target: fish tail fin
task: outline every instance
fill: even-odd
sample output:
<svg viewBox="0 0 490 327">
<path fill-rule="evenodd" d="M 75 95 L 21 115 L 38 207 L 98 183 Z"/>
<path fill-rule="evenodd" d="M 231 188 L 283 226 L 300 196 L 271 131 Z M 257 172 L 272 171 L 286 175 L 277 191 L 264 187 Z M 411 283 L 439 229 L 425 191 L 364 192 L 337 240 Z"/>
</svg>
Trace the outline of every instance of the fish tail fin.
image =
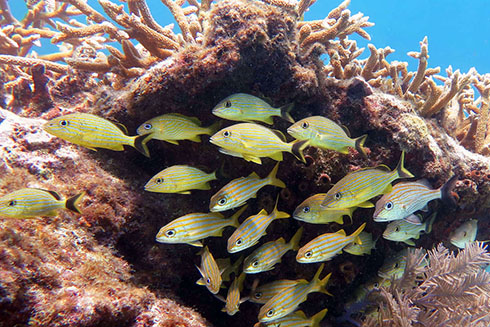
<svg viewBox="0 0 490 327">
<path fill-rule="evenodd" d="M 276 199 L 275 206 L 271 215 L 275 218 L 273 219 L 289 218 L 290 216 L 290 214 L 278 210 L 278 206 L 279 194 Z"/>
<path fill-rule="evenodd" d="M 219 129 L 221 126 L 222 122 L 223 121 L 219 120 L 217 121 L 211 125 L 205 128 L 205 134 L 208 135 L 212 135 L 216 133 Z"/>
<path fill-rule="evenodd" d="M 293 141 L 293 143 L 291 147 L 291 151 L 296 158 L 304 163 L 306 163 L 306 161 L 304 157 L 303 151 L 309 144 L 309 140 L 302 140 L 300 141 Z"/>
<path fill-rule="evenodd" d="M 320 327 L 320 322 L 322 321 L 326 314 L 328 310 L 329 309 L 325 308 L 311 317 L 311 326 L 314 327 Z"/>
<path fill-rule="evenodd" d="M 238 220 L 242 213 L 247 209 L 248 205 L 248 204 L 243 206 L 235 213 L 230 218 L 231 222 L 232 220 L 231 226 L 236 227 L 238 227 L 240 224 Z"/>
<path fill-rule="evenodd" d="M 453 189 L 455 185 L 458 180 L 458 176 L 454 174 L 441 188 L 441 199 L 444 203 L 449 204 L 453 206 L 457 205 L 457 195 L 452 192 Z"/>
<path fill-rule="evenodd" d="M 363 223 L 356 231 L 352 233 L 351 238 L 352 236 L 354 240 L 353 242 L 357 244 L 362 245 L 362 242 L 359 236 L 359 235 L 364 229 L 366 225 L 366 223 Z"/>
<path fill-rule="evenodd" d="M 269 185 L 273 185 L 281 188 L 285 188 L 286 186 L 283 181 L 279 180 L 276 176 L 278 170 L 279 164 L 279 162 L 278 162 L 270 173 L 267 178 L 269 181 Z"/>
<path fill-rule="evenodd" d="M 365 142 L 367 138 L 367 134 L 365 134 L 355 139 L 355 149 L 365 158 L 367 158 L 367 155 L 364 149 L 364 142 Z"/>
<path fill-rule="evenodd" d="M 293 109 L 294 105 L 294 103 L 290 103 L 280 107 L 281 118 L 291 123 L 296 123 L 290 114 L 290 111 Z"/>
<path fill-rule="evenodd" d="M 437 213 L 438 212 L 434 212 L 429 218 L 428 222 L 427 223 L 425 231 L 427 234 L 431 232 L 432 230 L 432 226 L 435 220 Z"/>
<path fill-rule="evenodd" d="M 312 281 L 314 284 L 313 288 L 319 292 L 332 296 L 334 296 L 326 290 L 326 286 L 331 276 L 330 272 L 327 276 L 320 280 L 320 275 L 324 267 L 324 263 L 322 263 L 322 264 L 317 271 Z"/>
<path fill-rule="evenodd" d="M 400 178 L 413 178 L 414 176 L 412 173 L 407 170 L 404 166 L 404 161 L 405 153 L 403 150 L 401 155 L 397 166 L 395 170 Z"/>
<path fill-rule="evenodd" d="M 148 133 L 150 134 L 144 134 L 136 136 L 135 136 L 133 145 L 135 149 L 144 155 L 149 158 L 150 156 L 149 150 L 146 144 L 151 138 L 152 140 L 153 133 Z"/>
<path fill-rule="evenodd" d="M 81 192 L 81 193 L 67 199 L 65 203 L 65 207 L 70 210 L 77 213 L 81 214 L 81 212 L 78 206 L 83 197 L 86 193 L 85 192 Z"/>
<path fill-rule="evenodd" d="M 246 273 L 242 271 L 238 277 L 238 287 L 239 291 L 242 291 L 243 287 L 243 285 L 246 275 Z"/>
<path fill-rule="evenodd" d="M 294 234 L 289 243 L 290 246 L 293 251 L 298 251 L 299 247 L 299 242 L 301 238 L 303 231 L 303 227 L 300 227 L 296 233 Z"/>
</svg>

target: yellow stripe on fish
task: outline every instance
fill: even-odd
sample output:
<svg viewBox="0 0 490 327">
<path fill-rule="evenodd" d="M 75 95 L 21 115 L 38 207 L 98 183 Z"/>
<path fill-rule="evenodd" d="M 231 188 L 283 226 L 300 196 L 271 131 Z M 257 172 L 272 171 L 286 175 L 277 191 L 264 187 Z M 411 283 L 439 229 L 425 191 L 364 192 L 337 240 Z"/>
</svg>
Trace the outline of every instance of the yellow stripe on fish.
<svg viewBox="0 0 490 327">
<path fill-rule="evenodd" d="M 275 241 L 267 242 L 250 254 L 244 261 L 244 272 L 248 274 L 258 273 L 268 271 L 274 269 L 274 264 L 281 262 L 281 257 L 290 250 L 297 251 L 299 248 L 299 242 L 302 235 L 303 229 L 301 226 L 291 239 L 289 243 L 285 243 L 284 238 L 280 238 Z"/>
<path fill-rule="evenodd" d="M 217 179 L 215 172 L 210 173 L 208 174 L 197 168 L 185 165 L 174 165 L 161 171 L 149 180 L 144 187 L 146 191 L 162 193 L 171 193 L 190 194 L 190 190 L 209 190 L 210 186 L 208 182 Z"/>
<path fill-rule="evenodd" d="M 414 247 L 416 245 L 412 239 L 419 239 L 421 232 L 430 233 L 432 229 L 432 225 L 436 217 L 436 213 L 434 213 L 427 220 L 424 224 L 418 225 L 413 224 L 408 222 L 404 220 L 395 220 L 388 224 L 383 234 L 383 238 L 393 241 L 399 242 L 403 242 Z"/>
<path fill-rule="evenodd" d="M 201 256 L 201 267 L 196 266 L 200 273 L 202 277 L 195 284 L 201 285 L 205 285 L 209 291 L 213 294 L 217 294 L 221 286 L 222 282 L 221 273 L 217 264 L 213 256 L 209 250 L 206 245 L 199 253 Z"/>
<path fill-rule="evenodd" d="M 249 296 L 249 301 L 255 303 L 264 304 L 268 302 L 273 296 L 279 292 L 284 289 L 295 285 L 302 280 L 283 280 L 277 280 L 272 282 L 252 289 L 250 297 Z"/>
<path fill-rule="evenodd" d="M 294 311 L 300 304 L 306 300 L 309 293 L 318 292 L 329 294 L 325 288 L 326 285 L 331 275 L 331 273 L 327 275 L 324 279 L 320 280 L 319 277 L 325 264 L 322 264 L 313 278 L 311 282 L 305 280 L 301 280 L 293 286 L 283 289 L 272 297 L 269 301 L 262 306 L 259 312 L 258 319 L 261 322 L 269 322 L 283 317 Z"/>
<path fill-rule="evenodd" d="M 373 248 L 375 248 L 376 241 L 373 241 L 372 234 L 364 231 L 359 234 L 359 238 L 362 244 L 352 243 L 346 246 L 343 250 L 345 252 L 355 255 L 361 256 L 365 254 L 370 254 Z"/>
<path fill-rule="evenodd" d="M 363 146 L 366 139 L 367 135 L 363 135 L 357 138 L 352 139 L 349 132 L 346 128 L 339 125 L 327 118 L 322 116 L 312 116 L 303 119 L 290 126 L 287 131 L 290 135 L 299 140 L 309 140 L 309 145 L 324 149 L 333 150 L 345 154 L 349 154 L 348 147 L 354 148 L 363 155 L 366 156 Z"/>
<path fill-rule="evenodd" d="M 178 218 L 169 223 L 160 229 L 156 236 L 156 241 L 162 243 L 170 243 L 174 244 L 179 243 L 186 243 L 193 246 L 202 246 L 201 240 L 208 237 L 213 236 L 221 237 L 223 229 L 228 226 L 238 227 L 239 223 L 238 218 L 248 206 L 244 206 L 239 210 L 230 218 L 226 219 L 219 213 L 191 213 Z"/>
<path fill-rule="evenodd" d="M 117 151 L 124 151 L 124 145 L 132 146 L 145 156 L 149 157 L 149 152 L 146 143 L 151 139 L 151 135 L 128 136 L 125 127 L 114 123 L 95 115 L 84 113 L 74 113 L 54 118 L 43 125 L 43 129 L 48 133 L 75 144 L 80 145 L 95 151 L 95 148 L 102 148 Z"/>
<path fill-rule="evenodd" d="M 361 244 L 361 241 L 359 235 L 363 230 L 366 224 L 364 222 L 355 232 L 348 236 L 343 229 L 333 233 L 325 233 L 315 238 L 298 250 L 296 260 L 301 263 L 311 263 L 325 261 L 332 259 L 333 257 L 342 252 L 342 249 L 347 245 L 355 242 Z"/>
<path fill-rule="evenodd" d="M 201 121 L 195 117 L 190 117 L 176 113 L 170 113 L 155 117 L 145 122 L 138 127 L 137 133 L 141 135 L 151 133 L 153 139 L 162 140 L 177 145 L 179 140 L 188 140 L 196 142 L 201 142 L 200 135 L 211 135 L 216 131 L 220 123 L 218 122 L 208 127 L 201 127 Z"/>
<path fill-rule="evenodd" d="M 324 309 L 319 312 L 313 316 L 309 318 L 307 318 L 304 312 L 300 310 L 273 321 L 266 323 L 262 323 L 260 322 L 254 325 L 254 327 L 319 327 L 321 322 L 327 313 L 328 309 Z"/>
<path fill-rule="evenodd" d="M 286 185 L 280 180 L 275 177 L 278 169 L 279 164 L 278 162 L 266 178 L 262 179 L 255 173 L 250 174 L 248 177 L 241 177 L 233 180 L 227 184 L 211 197 L 209 207 L 211 212 L 216 212 L 228 210 L 240 206 L 251 198 L 255 198 L 258 191 L 263 187 L 267 185 L 273 185 L 282 188 Z"/>
<path fill-rule="evenodd" d="M 312 196 L 303 201 L 295 210 L 293 214 L 293 218 L 302 221 L 309 223 L 316 224 L 324 224 L 332 222 L 335 222 L 339 224 L 343 224 L 343 216 L 348 216 L 352 219 L 352 213 L 358 207 L 336 209 L 338 208 L 330 208 L 322 207 L 321 204 L 325 197 L 327 193 L 320 193 Z"/>
<path fill-rule="evenodd" d="M 229 253 L 235 253 L 246 249 L 256 244 L 263 235 L 265 235 L 266 229 L 274 219 L 290 218 L 290 215 L 284 212 L 278 211 L 277 206 L 278 201 L 277 200 L 273 211 L 269 216 L 263 208 L 258 214 L 249 217 L 235 230 L 228 240 L 227 245 L 227 249 Z"/>
<path fill-rule="evenodd" d="M 55 216 L 57 211 L 57 210 L 65 208 L 77 213 L 81 213 L 78 205 L 85 193 L 83 192 L 64 200 L 57 192 L 42 189 L 32 188 L 25 188 L 10 193 L 0 198 L 0 217 L 7 218 L 28 218 L 46 216 Z"/>
<path fill-rule="evenodd" d="M 395 170 L 391 171 L 385 166 L 379 166 L 375 168 L 366 168 L 355 171 L 348 174 L 335 184 L 327 193 L 321 205 L 324 207 L 335 208 L 348 208 L 356 206 L 363 207 L 370 207 L 374 206 L 368 200 L 380 194 L 391 192 L 391 182 L 400 178 L 409 178 L 414 177 L 409 171 L 404 168 L 404 152 L 402 152 L 399 162 Z"/>
<path fill-rule="evenodd" d="M 216 133 L 210 138 L 210 142 L 220 147 L 219 151 L 225 154 L 245 159 L 247 161 L 251 161 L 261 165 L 261 157 L 268 157 L 281 162 L 283 158 L 282 152 L 289 152 L 296 156 L 299 160 L 305 162 L 302 150 L 308 145 L 307 141 L 294 141 L 288 144 L 282 132 L 272 130 L 258 124 L 250 123 L 240 123 L 224 128 Z"/>
<path fill-rule="evenodd" d="M 260 121 L 272 125 L 273 123 L 273 116 L 278 116 L 294 124 L 294 121 L 288 112 L 292 108 L 292 104 L 287 105 L 279 108 L 275 108 L 271 106 L 266 102 L 259 98 L 246 93 L 237 93 L 229 96 L 216 105 L 211 112 L 217 116 L 224 119 L 236 121 L 245 121 L 249 122 L 256 121 Z"/>
<path fill-rule="evenodd" d="M 238 312 L 240 304 L 248 300 L 248 298 L 241 298 L 240 293 L 243 288 L 243 284 L 246 274 L 242 272 L 239 276 L 234 279 L 228 290 L 227 295 L 225 302 L 226 302 L 225 307 L 221 310 L 231 316 Z"/>
<path fill-rule="evenodd" d="M 450 191 L 458 177 L 454 176 L 439 189 L 432 189 L 431 185 L 425 179 L 414 182 L 402 182 L 395 184 L 390 192 L 382 196 L 376 203 L 376 208 L 373 215 L 374 221 L 383 222 L 403 219 L 407 217 L 418 210 L 422 210 L 426 207 L 428 202 L 435 199 L 440 199 L 444 197 L 450 198 Z"/>
</svg>

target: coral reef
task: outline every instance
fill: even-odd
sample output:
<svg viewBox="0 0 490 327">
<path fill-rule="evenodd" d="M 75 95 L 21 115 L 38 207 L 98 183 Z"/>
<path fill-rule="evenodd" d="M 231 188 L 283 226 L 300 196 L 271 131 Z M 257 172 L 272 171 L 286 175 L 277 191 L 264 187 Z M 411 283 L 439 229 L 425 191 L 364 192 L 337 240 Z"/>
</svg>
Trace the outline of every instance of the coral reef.
<svg viewBox="0 0 490 327">
<path fill-rule="evenodd" d="M 346 126 L 356 137 L 367 133 L 366 158 L 354 151 L 346 155 L 314 148 L 306 149 L 306 164 L 286 154 L 277 176 L 288 184 L 282 191 L 268 188 L 260 192 L 243 216 L 272 210 L 277 192 L 280 196 L 279 209 L 289 213 L 308 196 L 326 191 L 351 170 L 385 163 L 394 169 L 401 150 L 406 152 L 406 167 L 419 178 L 426 178 L 437 188 L 455 174 L 459 179 L 453 191 L 458 203 L 452 207 L 431 202 L 430 208 L 439 212 L 431 234 L 417 241 L 417 245 L 426 248 L 447 240 L 448 234 L 467 219 L 487 217 L 490 210 L 490 135 L 488 128 L 490 77 L 472 70 L 464 74 L 449 67 L 444 78 L 438 68 L 429 68 L 428 39 L 421 41 L 420 52 L 408 54 L 420 61 L 416 72 L 408 71 L 406 62 L 387 62 L 391 48 L 378 49 L 368 44 L 370 56 L 359 60 L 363 50 L 348 35 L 355 33 L 368 40 L 366 29 L 373 24 L 362 13 L 351 15 L 346 0 L 320 20 L 304 22 L 301 18 L 315 0 L 219 1 L 161 0 L 175 18 L 181 33 L 173 32 L 174 25 L 158 26 L 144 0 L 126 0 L 129 11 L 109 0 L 99 0 L 108 19 L 82 0 L 38 1 L 30 5 L 28 13 L 21 21 L 11 15 L 6 0 L 0 0 L 1 27 L 0 32 L 0 153 L 0 184 L 3 194 L 22 187 L 52 188 L 67 196 L 86 190 L 81 217 L 64 211 L 58 217 L 28 220 L 1 220 L 0 319 L 8 324 L 74 325 L 203 326 L 208 323 L 188 307 L 194 307 L 215 326 L 251 326 L 256 322 L 258 309 L 253 303 L 243 303 L 237 316 L 231 318 L 220 312 L 222 304 L 203 288 L 195 285 L 198 276 L 196 249 L 186 245 L 157 244 L 154 239 L 159 228 L 180 215 L 208 210 L 209 197 L 227 183 L 226 178 L 211 182 L 212 190 L 195 192 L 191 195 L 145 193 L 142 186 L 157 172 L 173 164 L 187 164 L 213 170 L 221 167 L 229 180 L 255 172 L 264 178 L 272 167 L 268 160 L 261 166 L 221 154 L 204 137 L 202 143 L 184 141 L 180 147 L 155 140 L 148 143 L 152 159 L 146 159 L 130 148 L 124 153 L 105 151 L 92 152 L 47 135 L 39 126 L 46 120 L 68 112 L 90 112 L 125 124 L 131 132 L 143 122 L 158 115 L 172 112 L 198 117 L 206 127 L 218 119 L 210 113 L 214 105 L 231 93 L 246 92 L 266 99 L 276 107 L 295 102 L 292 116 L 296 119 L 320 114 Z M 380 239 L 371 256 L 341 255 L 326 263 L 325 271 L 333 273 L 328 288 L 334 299 L 320 294 L 310 294 L 306 310 L 308 317 L 328 306 L 327 322 L 342 314 L 349 292 L 374 275 L 385 257 L 401 249 L 401 245 Z M 305 225 L 303 240 L 310 240 L 319 234 L 345 228 L 348 234 L 365 221 L 374 239 L 382 235 L 382 226 L 371 221 L 372 209 L 360 208 L 343 228 L 335 223 L 320 226 Z M 280 267 L 259 276 L 261 283 L 281 278 L 312 278 L 316 266 L 296 264 L 290 252 Z M 264 240 L 290 239 L 301 223 L 285 219 L 274 222 Z M 216 258 L 229 257 L 225 242 L 231 233 L 226 230 L 223 237 L 205 240 Z M 59 53 L 38 56 L 31 47 L 43 38 L 59 45 Z M 381 293 L 388 304 L 381 312 L 384 317 L 394 317 L 389 310 L 405 304 L 406 297 L 389 298 L 394 290 Z M 480 218 L 479 239 L 489 239 L 490 223 Z M 439 249 L 432 257 L 452 261 L 447 251 Z M 277 121 L 274 127 L 286 131 L 287 122 Z M 252 288 L 252 278 L 246 278 L 245 290 Z M 76 16 L 88 18 L 86 24 L 72 18 Z M 328 54 L 328 64 L 319 57 Z M 476 99 L 473 88 L 481 95 Z"/>
</svg>

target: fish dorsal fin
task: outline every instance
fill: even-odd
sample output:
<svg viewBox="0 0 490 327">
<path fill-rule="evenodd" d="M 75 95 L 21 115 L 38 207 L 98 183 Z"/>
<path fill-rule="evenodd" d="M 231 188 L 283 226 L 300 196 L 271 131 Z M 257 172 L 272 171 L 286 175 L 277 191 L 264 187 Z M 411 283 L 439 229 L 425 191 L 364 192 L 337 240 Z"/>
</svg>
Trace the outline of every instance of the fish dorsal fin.
<svg viewBox="0 0 490 327">
<path fill-rule="evenodd" d="M 384 171 L 389 171 L 387 172 L 391 171 L 390 167 L 386 166 L 388 165 L 381 164 L 373 168 L 378 169 Z"/>
<path fill-rule="evenodd" d="M 201 125 L 201 121 L 196 117 L 192 117 L 186 116 L 182 114 L 178 113 L 172 113 L 172 115 L 180 117 L 187 119 L 196 124 L 200 126 Z"/>
<path fill-rule="evenodd" d="M 124 133 L 122 134 L 128 135 L 128 131 L 125 125 L 122 124 L 117 122 L 113 122 L 115 126 L 116 126 Z"/>
<path fill-rule="evenodd" d="M 285 135 L 280 131 L 279 130 L 271 129 L 272 132 L 280 138 L 283 142 L 287 142 L 286 139 Z"/>
<path fill-rule="evenodd" d="M 348 137 L 351 137 L 349 129 L 344 125 L 342 124 L 340 124 L 340 126 L 344 132 L 345 132 Z"/>
<path fill-rule="evenodd" d="M 54 197 L 55 199 L 59 201 L 63 199 L 62 198 L 57 192 L 49 190 L 38 188 L 38 189 L 48 193 Z"/>
<path fill-rule="evenodd" d="M 342 229 L 338 231 L 337 234 L 342 234 L 340 235 L 346 236 L 346 234 L 344 230 Z"/>
</svg>

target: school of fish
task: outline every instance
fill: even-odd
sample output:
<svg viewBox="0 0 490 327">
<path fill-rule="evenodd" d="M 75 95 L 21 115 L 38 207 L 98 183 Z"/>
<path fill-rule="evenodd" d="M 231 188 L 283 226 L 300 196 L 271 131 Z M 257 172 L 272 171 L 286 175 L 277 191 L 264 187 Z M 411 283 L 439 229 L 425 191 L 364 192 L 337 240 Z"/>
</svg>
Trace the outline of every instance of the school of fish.
<svg viewBox="0 0 490 327">
<path fill-rule="evenodd" d="M 402 150 L 397 167 L 392 170 L 384 165 L 352 171 L 335 183 L 327 192 L 312 195 L 299 204 L 291 215 L 278 209 L 279 196 L 270 214 L 264 208 L 240 222 L 240 218 L 248 206 L 246 202 L 259 196 L 262 188 L 285 188 L 286 184 L 276 176 L 285 151 L 304 162 L 303 150 L 309 146 L 346 154 L 352 149 L 366 158 L 365 144 L 367 134 L 352 138 L 348 129 L 325 117 L 319 116 L 308 117 L 295 122 L 290 114 L 293 104 L 275 108 L 262 99 L 245 93 L 237 93 L 229 96 L 218 103 L 211 112 L 218 117 L 239 123 L 220 128 L 222 120 L 204 128 L 197 118 L 175 113 L 169 113 L 147 120 L 137 128 L 136 136 L 129 136 L 125 126 L 94 115 L 85 113 L 72 113 L 49 120 L 43 127 L 45 131 L 64 140 L 94 150 L 100 148 L 123 152 L 125 145 L 133 147 L 145 156 L 151 156 L 146 142 L 152 139 L 165 141 L 175 145 L 184 140 L 201 143 L 201 135 L 209 135 L 211 143 L 217 146 L 219 152 L 261 165 L 263 157 L 278 161 L 268 175 L 262 178 L 255 173 L 231 180 L 209 198 L 209 212 L 194 212 L 174 219 L 158 230 L 156 242 L 168 244 L 185 244 L 200 247 L 201 264 L 197 268 L 200 277 L 196 283 L 205 286 L 218 299 L 225 303 L 223 311 L 230 315 L 236 315 L 242 302 L 248 301 L 262 305 L 258 313 L 256 326 L 318 326 L 327 313 L 326 308 L 309 318 L 297 308 L 314 292 L 328 294 L 327 285 L 331 272 L 321 279 L 324 263 L 320 266 L 311 280 L 278 280 L 258 286 L 256 280 L 245 297 L 243 291 L 247 275 L 273 270 L 288 252 L 294 252 L 296 261 L 301 264 L 329 261 L 343 252 L 353 255 L 369 255 L 377 246 L 372 234 L 364 230 L 367 222 L 348 228 L 352 231 L 349 236 L 343 229 L 319 235 L 307 242 L 302 240 L 303 226 L 287 242 L 283 237 L 258 245 L 275 220 L 292 218 L 307 224 L 344 224 L 344 216 L 349 217 L 352 225 L 353 211 L 374 207 L 373 221 L 381 223 L 388 222 L 382 238 L 414 246 L 421 233 L 429 233 L 436 218 L 435 211 L 428 218 L 429 202 L 433 200 L 452 201 L 451 189 L 457 179 L 455 176 L 438 189 L 433 189 L 427 180 L 393 182 L 400 179 L 410 179 L 415 176 L 404 166 L 405 154 Z M 56 215 L 61 208 L 80 214 L 84 191 L 66 199 L 54 191 L 34 188 L 23 188 L 0 197 L 0 218 L 32 218 Z M 210 191 L 212 182 L 223 179 L 216 170 L 208 173 L 197 168 L 182 164 L 167 167 L 151 178 L 143 188 L 147 192 L 190 194 L 197 190 Z M 363 285 L 357 293 L 355 301 L 360 301 L 381 285 L 388 285 L 393 278 L 399 278 L 404 271 L 406 250 L 387 259 L 375 278 Z M 227 240 L 226 249 L 231 255 L 258 246 L 243 259 L 243 255 L 232 264 L 229 258 L 215 259 L 205 240 L 210 237 L 222 237 L 227 226 L 236 229 Z M 477 237 L 477 220 L 473 219 L 463 224 L 448 237 L 453 246 L 463 248 Z M 286 131 L 296 140 L 288 141 L 283 133 L 260 124 L 274 125 L 274 116 L 293 124 Z M 225 282 L 230 282 L 226 296 L 219 294 Z M 234 214 L 225 215 L 220 212 L 239 208 Z M 370 200 L 381 195 L 375 205 Z"/>
</svg>

